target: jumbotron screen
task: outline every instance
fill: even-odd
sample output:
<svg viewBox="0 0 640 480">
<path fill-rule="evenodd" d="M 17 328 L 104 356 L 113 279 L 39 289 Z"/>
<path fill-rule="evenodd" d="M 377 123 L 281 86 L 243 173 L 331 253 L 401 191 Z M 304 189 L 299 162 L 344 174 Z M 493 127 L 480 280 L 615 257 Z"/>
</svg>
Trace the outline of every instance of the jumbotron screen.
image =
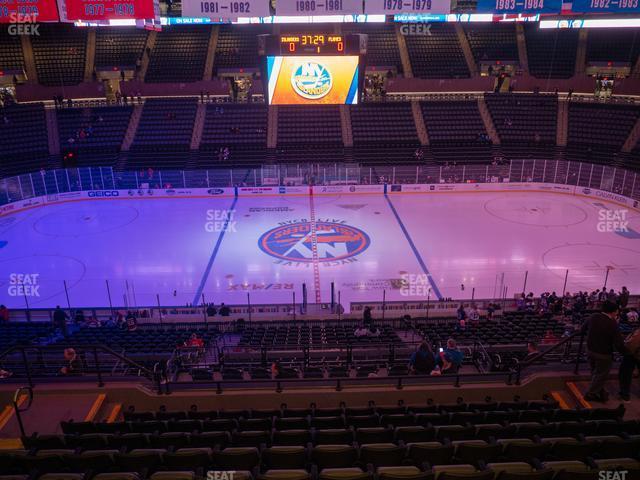
<svg viewBox="0 0 640 480">
<path fill-rule="evenodd" d="M 268 103 L 276 105 L 313 104 L 358 104 L 359 56 L 267 56 Z"/>
</svg>

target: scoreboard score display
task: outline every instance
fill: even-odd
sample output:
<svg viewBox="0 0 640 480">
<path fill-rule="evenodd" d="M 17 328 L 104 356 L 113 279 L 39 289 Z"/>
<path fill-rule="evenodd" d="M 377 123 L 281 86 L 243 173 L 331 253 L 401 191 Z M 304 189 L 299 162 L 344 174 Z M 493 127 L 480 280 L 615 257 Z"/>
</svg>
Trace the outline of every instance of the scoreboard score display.
<svg viewBox="0 0 640 480">
<path fill-rule="evenodd" d="M 284 35 L 280 36 L 280 55 L 343 55 L 345 52 L 345 40 L 342 35 L 308 34 L 302 34 L 298 35 Z"/>
</svg>

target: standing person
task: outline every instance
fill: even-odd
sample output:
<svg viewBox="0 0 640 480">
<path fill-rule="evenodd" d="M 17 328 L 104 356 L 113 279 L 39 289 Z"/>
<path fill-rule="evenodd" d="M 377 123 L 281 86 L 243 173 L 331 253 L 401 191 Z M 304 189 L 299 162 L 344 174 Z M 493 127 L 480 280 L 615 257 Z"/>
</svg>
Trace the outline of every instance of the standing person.
<svg viewBox="0 0 640 480">
<path fill-rule="evenodd" d="M 467 316 L 466 312 L 462 303 L 457 310 L 457 319 L 459 323 L 462 320 L 466 320 Z"/>
<path fill-rule="evenodd" d="M 127 313 L 126 320 L 126 329 L 130 332 L 137 330 L 137 320 L 134 314 L 130 311 Z"/>
<path fill-rule="evenodd" d="M 59 328 L 61 330 L 64 337 L 67 337 L 68 334 L 67 329 L 67 324 L 66 322 L 69 317 L 67 313 L 60 308 L 59 304 L 54 311 L 53 316 L 53 323 L 55 328 Z"/>
<path fill-rule="evenodd" d="M 413 373 L 428 375 L 435 368 L 436 362 L 433 352 L 429 344 L 425 341 L 423 341 L 415 352 L 411 355 L 409 365 L 410 363 L 410 368 Z"/>
<path fill-rule="evenodd" d="M 371 307 L 367 306 L 366 306 L 363 312 L 363 322 L 364 326 L 368 328 L 372 325 L 373 321 Z"/>
<path fill-rule="evenodd" d="M 4 305 L 0 305 L 0 324 L 9 322 L 9 309 Z"/>
<path fill-rule="evenodd" d="M 614 348 L 623 354 L 627 353 L 621 334 L 618 328 L 618 316 L 619 310 L 617 304 L 609 301 L 604 301 L 600 312 L 594 314 L 583 324 L 583 332 L 587 331 L 587 350 L 591 366 L 592 376 L 591 383 L 587 392 L 584 397 L 587 401 L 607 402 L 608 394 L 604 387 L 609 376 L 612 365 Z"/>
<path fill-rule="evenodd" d="M 219 311 L 219 314 L 224 317 L 226 317 L 230 316 L 231 311 L 230 308 L 223 303 L 221 303 Z"/>
<path fill-rule="evenodd" d="M 623 310 L 627 308 L 628 303 L 630 294 L 629 291 L 626 286 L 623 286 L 621 291 L 618 296 L 618 302 L 621 310 Z"/>
<path fill-rule="evenodd" d="M 630 393 L 633 374 L 636 367 L 640 369 L 640 327 L 631 333 L 625 340 L 624 344 L 627 351 L 623 358 L 619 368 L 619 384 L 620 388 L 619 395 L 620 399 L 627 402 L 630 401 Z"/>
</svg>

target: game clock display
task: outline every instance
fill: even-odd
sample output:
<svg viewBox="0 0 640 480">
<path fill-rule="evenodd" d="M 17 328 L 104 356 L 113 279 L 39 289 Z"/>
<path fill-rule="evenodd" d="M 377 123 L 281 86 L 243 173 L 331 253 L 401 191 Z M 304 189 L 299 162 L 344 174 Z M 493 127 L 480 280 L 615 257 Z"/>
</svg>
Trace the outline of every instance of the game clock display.
<svg viewBox="0 0 640 480">
<path fill-rule="evenodd" d="M 296 34 L 292 35 L 282 35 L 280 38 L 280 55 L 343 55 L 345 52 L 345 41 L 343 35 L 315 34 Z"/>
</svg>

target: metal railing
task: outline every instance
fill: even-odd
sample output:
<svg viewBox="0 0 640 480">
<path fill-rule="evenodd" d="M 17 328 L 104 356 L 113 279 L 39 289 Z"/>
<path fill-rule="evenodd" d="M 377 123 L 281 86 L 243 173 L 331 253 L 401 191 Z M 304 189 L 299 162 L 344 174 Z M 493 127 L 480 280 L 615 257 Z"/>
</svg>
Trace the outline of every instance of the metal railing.
<svg viewBox="0 0 640 480">
<path fill-rule="evenodd" d="M 13 346 L 0 353 L 0 363 L 3 369 L 11 372 L 12 376 L 3 382 L 21 382 L 26 380 L 29 387 L 33 387 L 37 382 L 46 382 L 53 377 L 70 381 L 96 381 L 99 388 L 105 386 L 105 378 L 123 379 L 132 377 L 123 373 L 119 374 L 118 370 L 123 366 L 133 369 L 135 373 L 134 377 L 144 377 L 154 385 L 158 393 L 162 393 L 162 384 L 165 376 L 163 367 L 158 365 L 152 370 L 123 355 L 104 345 L 96 344 L 87 345 L 64 342 L 58 345 L 19 345 Z M 60 369 L 68 362 L 63 355 L 66 348 L 71 348 L 75 349 L 78 366 L 76 371 L 60 375 Z"/>
<path fill-rule="evenodd" d="M 0 180 L 0 205 L 42 196 L 73 192 L 100 190 L 135 190 L 191 188 L 215 188 L 245 186 L 388 184 L 488 183 L 517 182 L 564 184 L 602 190 L 640 200 L 640 179 L 637 172 L 606 165 L 546 159 L 523 159 L 504 161 L 499 160 L 493 164 L 437 165 L 403 165 L 366 167 L 358 164 L 309 164 L 264 165 L 258 168 L 244 168 L 197 170 L 148 170 L 115 172 L 112 167 L 88 167 L 60 170 L 43 170 Z"/>
</svg>

